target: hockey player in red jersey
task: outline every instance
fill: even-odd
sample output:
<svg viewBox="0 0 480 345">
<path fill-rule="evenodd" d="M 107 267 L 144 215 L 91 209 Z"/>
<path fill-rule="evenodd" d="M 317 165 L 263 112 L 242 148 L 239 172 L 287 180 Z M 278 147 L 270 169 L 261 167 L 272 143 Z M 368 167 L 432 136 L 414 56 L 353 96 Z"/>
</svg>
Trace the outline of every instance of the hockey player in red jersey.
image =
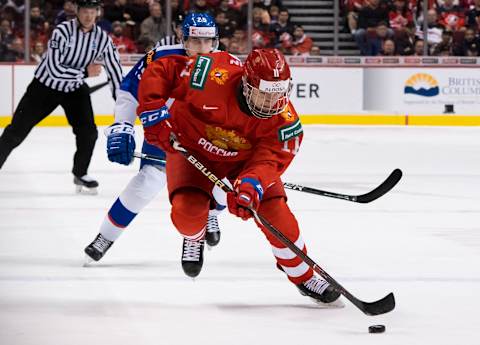
<svg viewBox="0 0 480 345">
<path fill-rule="evenodd" d="M 172 205 L 171 214 L 172 222 L 181 234 L 197 245 L 191 250 L 203 253 L 206 219 L 213 199 L 211 194 L 212 182 L 203 175 L 170 145 L 169 139 L 172 132 L 184 148 L 190 152 L 220 178 L 227 177 L 233 184 L 235 192 L 227 195 L 228 206 L 231 213 L 245 220 L 253 217 L 248 208 L 255 209 L 306 253 L 306 247 L 300 233 L 297 221 L 287 205 L 287 198 L 280 178 L 298 152 L 303 136 L 303 130 L 297 114 L 288 97 L 292 86 L 289 67 L 280 51 L 273 49 L 261 49 L 250 52 L 243 67 L 239 60 L 225 52 L 212 53 L 191 58 L 176 56 L 161 58 L 153 62 L 144 73 L 139 88 L 139 104 L 137 111 L 144 127 L 145 137 L 149 143 L 159 146 L 167 152 L 167 180 L 170 200 Z M 314 274 L 313 270 L 257 222 L 270 243 L 279 268 L 287 274 L 289 280 L 297 286 L 301 293 L 324 303 L 334 302 L 339 296 L 324 279 Z M 199 275 L 203 262 L 203 254 L 197 262 L 181 262 L 186 275 L 193 277 Z M 175 99 L 170 113 L 166 105 L 168 99 Z"/>
</svg>

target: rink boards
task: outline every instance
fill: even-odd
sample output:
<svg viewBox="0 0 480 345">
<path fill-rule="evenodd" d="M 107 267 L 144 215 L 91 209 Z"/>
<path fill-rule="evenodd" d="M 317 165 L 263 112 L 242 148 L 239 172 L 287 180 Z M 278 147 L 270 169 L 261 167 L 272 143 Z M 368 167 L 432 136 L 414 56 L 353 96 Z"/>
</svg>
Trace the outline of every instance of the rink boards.
<svg viewBox="0 0 480 345">
<path fill-rule="evenodd" d="M 292 67 L 292 75 L 294 84 L 292 92 L 292 101 L 304 124 L 367 125 L 401 125 L 480 126 L 480 69 L 475 67 L 444 68 L 406 67 L 389 68 L 385 67 Z M 11 120 L 11 115 L 32 78 L 35 65 L 0 65 L 0 127 L 5 127 Z M 92 101 L 98 126 L 112 123 L 112 113 L 114 102 L 108 85 L 92 93 Z M 62 109 L 59 107 L 39 125 L 48 126 L 66 126 L 67 122 Z M 88 84 L 93 87 L 107 80 L 104 72 L 100 77 L 87 79 Z M 453 107 L 455 113 L 444 114 L 446 106 Z M 124 72 L 129 70 L 131 66 L 126 66 Z"/>
</svg>

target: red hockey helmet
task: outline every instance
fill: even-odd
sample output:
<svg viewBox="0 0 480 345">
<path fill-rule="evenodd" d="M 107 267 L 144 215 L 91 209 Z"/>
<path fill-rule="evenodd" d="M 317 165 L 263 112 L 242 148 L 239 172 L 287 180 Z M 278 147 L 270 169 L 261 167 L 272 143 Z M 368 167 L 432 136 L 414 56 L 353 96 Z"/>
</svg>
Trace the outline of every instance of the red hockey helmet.
<svg viewBox="0 0 480 345">
<path fill-rule="evenodd" d="M 284 57 L 277 49 L 256 49 L 249 54 L 244 64 L 243 85 L 243 93 L 246 99 L 247 104 L 252 114 L 261 119 L 266 119 L 279 114 L 287 107 L 292 86 L 289 66 Z"/>
</svg>

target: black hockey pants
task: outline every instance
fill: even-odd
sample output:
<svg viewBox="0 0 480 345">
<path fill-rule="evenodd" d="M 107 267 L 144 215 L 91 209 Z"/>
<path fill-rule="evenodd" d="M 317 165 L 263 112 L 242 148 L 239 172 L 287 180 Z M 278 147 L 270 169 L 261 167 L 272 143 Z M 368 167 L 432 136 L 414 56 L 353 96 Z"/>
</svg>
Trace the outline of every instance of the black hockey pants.
<svg viewBox="0 0 480 345">
<path fill-rule="evenodd" d="M 0 138 L 0 169 L 13 149 L 22 143 L 34 126 L 47 117 L 59 104 L 65 110 L 66 116 L 76 138 L 76 151 L 74 155 L 72 173 L 77 176 L 82 176 L 86 174 L 88 169 L 95 144 L 98 135 L 93 113 L 88 85 L 84 84 L 78 89 L 68 93 L 57 91 L 46 86 L 34 78 L 28 87 L 26 92 L 22 98 L 13 116 L 11 124 L 6 127 Z"/>
</svg>

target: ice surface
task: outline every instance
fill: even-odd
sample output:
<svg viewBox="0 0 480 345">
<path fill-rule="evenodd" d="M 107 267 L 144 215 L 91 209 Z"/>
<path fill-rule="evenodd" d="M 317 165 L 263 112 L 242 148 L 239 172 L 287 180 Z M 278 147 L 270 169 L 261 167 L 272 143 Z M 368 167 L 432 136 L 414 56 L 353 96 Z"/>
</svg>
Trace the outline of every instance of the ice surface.
<svg viewBox="0 0 480 345">
<path fill-rule="evenodd" d="M 260 344 L 410 344 L 479 344 L 480 270 L 480 128 L 362 127 L 306 126 L 304 145 L 283 180 L 332 191 L 359 194 L 369 191 L 378 184 L 395 168 L 400 167 L 405 175 L 394 190 L 373 203 L 362 205 L 288 190 L 290 205 L 300 223 L 311 257 L 360 299 L 368 301 L 380 298 L 392 290 L 396 294 L 397 306 L 392 313 L 375 317 L 365 316 L 346 300 L 344 309 L 321 309 L 299 293 L 276 268 L 268 243 L 252 222 L 245 223 L 225 213 L 219 219 L 223 231 L 221 245 L 206 253 L 204 270 L 195 282 L 184 276 L 180 266 L 181 238 L 171 224 L 165 191 L 135 220 L 100 263 L 88 268 L 82 267 L 84 247 L 95 237 L 107 210 L 138 168 L 138 161 L 134 166 L 124 167 L 108 162 L 104 151 L 105 139 L 100 136 L 89 173 L 100 181 L 99 196 L 75 196 L 70 170 L 75 141 L 70 128 L 36 128 L 22 145 L 14 151 L 0 173 L 0 345 L 140 344 L 227 344 L 231 345 Z M 386 324 L 385 334 L 368 334 L 368 325 Z"/>
</svg>

